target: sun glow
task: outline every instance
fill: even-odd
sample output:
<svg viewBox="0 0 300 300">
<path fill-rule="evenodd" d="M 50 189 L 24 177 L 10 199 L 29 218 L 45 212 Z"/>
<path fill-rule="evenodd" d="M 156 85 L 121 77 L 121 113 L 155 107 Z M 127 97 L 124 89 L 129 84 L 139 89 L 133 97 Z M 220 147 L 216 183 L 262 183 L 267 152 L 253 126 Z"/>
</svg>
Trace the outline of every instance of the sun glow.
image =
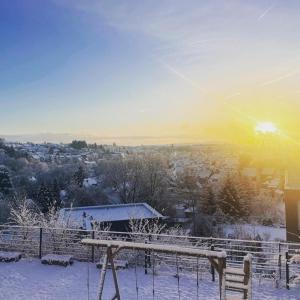
<svg viewBox="0 0 300 300">
<path fill-rule="evenodd" d="M 278 132 L 278 129 L 274 123 L 270 122 L 260 122 L 256 124 L 255 130 L 257 133 L 268 134 L 274 134 Z"/>
</svg>

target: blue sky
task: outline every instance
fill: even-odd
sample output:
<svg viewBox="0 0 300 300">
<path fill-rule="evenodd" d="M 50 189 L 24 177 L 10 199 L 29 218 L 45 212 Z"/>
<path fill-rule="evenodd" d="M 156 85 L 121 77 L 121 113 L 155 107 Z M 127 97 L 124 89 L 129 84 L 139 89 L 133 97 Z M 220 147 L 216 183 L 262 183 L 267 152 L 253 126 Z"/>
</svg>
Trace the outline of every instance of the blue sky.
<svg viewBox="0 0 300 300">
<path fill-rule="evenodd" d="M 1 0 L 0 5 L 0 134 L 53 133 L 66 133 L 105 136 L 194 136 L 205 139 L 222 135 L 219 128 L 246 114 L 255 114 L 255 118 L 267 118 L 284 123 L 286 118 L 278 113 L 289 113 L 299 96 L 300 52 L 300 4 L 297 0 L 279 1 L 193 1 L 165 0 L 159 1 L 69 0 Z M 252 98 L 261 104 L 260 112 L 256 113 Z"/>
</svg>

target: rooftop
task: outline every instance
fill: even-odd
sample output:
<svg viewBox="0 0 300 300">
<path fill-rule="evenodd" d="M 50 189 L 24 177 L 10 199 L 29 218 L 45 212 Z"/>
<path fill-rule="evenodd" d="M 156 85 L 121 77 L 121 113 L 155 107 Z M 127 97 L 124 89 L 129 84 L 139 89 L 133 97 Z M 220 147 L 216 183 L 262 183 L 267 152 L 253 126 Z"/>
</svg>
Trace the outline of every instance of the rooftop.
<svg viewBox="0 0 300 300">
<path fill-rule="evenodd" d="M 83 207 L 67 208 L 61 209 L 60 213 L 61 217 L 66 218 L 70 218 L 75 221 L 82 223 L 85 213 L 85 218 L 89 220 L 93 220 L 101 222 L 126 221 L 132 219 L 144 219 L 165 218 L 159 212 L 146 203 L 132 203 L 128 204 L 103 205 L 99 206 L 89 206 Z"/>
</svg>

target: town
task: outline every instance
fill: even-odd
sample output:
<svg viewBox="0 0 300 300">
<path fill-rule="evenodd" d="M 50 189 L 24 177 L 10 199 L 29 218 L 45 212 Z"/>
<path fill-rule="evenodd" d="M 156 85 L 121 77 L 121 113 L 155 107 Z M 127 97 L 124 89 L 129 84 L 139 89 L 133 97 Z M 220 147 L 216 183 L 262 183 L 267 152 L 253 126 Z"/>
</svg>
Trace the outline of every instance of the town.
<svg viewBox="0 0 300 300">
<path fill-rule="evenodd" d="M 242 239 L 241 233 L 235 232 L 231 224 L 245 224 L 262 225 L 252 232 L 245 232 L 243 237 L 256 235 L 273 236 L 274 231 L 279 232 L 275 238 L 285 240 L 284 184 L 285 176 L 282 166 L 273 166 L 264 162 L 265 166 L 259 166 L 259 161 L 255 161 L 248 149 L 227 145 L 184 145 L 125 147 L 126 146 L 88 144 L 84 141 L 74 141 L 69 144 L 53 144 L 13 143 L 2 140 L 0 144 L 1 175 L 0 188 L 2 197 L 1 202 L 1 220 L 3 224 L 9 221 L 9 208 L 16 202 L 24 201 L 30 206 L 34 206 L 46 214 L 53 206 L 57 209 L 74 207 L 136 203 L 146 203 L 167 217 L 168 226 L 179 226 L 193 235 L 200 235 L 225 237 L 229 235 Z M 274 227 L 264 232 L 259 231 L 265 225 Z M 224 224 L 228 224 L 228 232 L 221 232 Z"/>
<path fill-rule="evenodd" d="M 76 235 L 82 235 L 79 230 L 86 232 L 101 232 L 101 238 L 111 238 L 117 234 L 127 241 L 132 233 L 141 235 L 137 241 L 160 235 L 161 243 L 165 236 L 177 236 L 179 245 L 181 239 L 198 239 L 207 246 L 209 240 L 214 241 L 212 245 L 225 241 L 241 241 L 238 248 L 243 249 L 246 243 L 254 244 L 248 250 L 253 251 L 256 274 L 261 276 L 274 270 L 278 281 L 278 261 L 267 254 L 262 255 L 266 250 L 265 246 L 271 247 L 280 245 L 284 250 L 288 242 L 298 242 L 298 228 L 293 205 L 297 204 L 297 177 L 282 164 L 274 163 L 281 154 L 277 152 L 266 156 L 264 147 L 253 148 L 224 144 L 141 146 L 127 146 L 90 144 L 83 140 L 74 140 L 68 144 L 40 143 L 42 144 L 8 142 L 2 139 L 0 143 L 0 177 L 1 205 L 2 247 L 8 251 L 5 241 L 16 225 L 25 229 L 15 235 L 15 243 L 20 244 L 20 238 L 30 241 L 25 251 L 33 251 L 36 228 L 41 228 L 39 243 L 47 247 L 40 246 L 39 255 L 42 259 L 42 263 L 55 263 L 67 265 L 69 260 L 82 254 L 82 250 L 74 240 L 74 235 L 65 230 L 75 230 Z M 49 243 L 60 243 L 66 239 L 73 244 L 73 256 L 61 255 L 70 251 L 62 245 L 52 248 Z M 130 261 L 126 255 L 124 259 L 115 261 L 117 267 L 127 269 Z M 4 261 L 14 259 L 13 253 L 7 258 L 6 252 L 0 252 Z M 235 255 L 242 254 L 233 252 L 231 258 L 237 263 L 242 262 Z M 25 228 L 32 228 L 30 236 Z M 296 264 L 292 272 L 299 272 Z M 17 252 L 17 260 L 22 255 Z M 154 263 L 149 260 L 149 268 Z M 297 256 L 296 252 L 289 257 Z M 92 260 L 97 259 L 94 253 Z"/>
<path fill-rule="evenodd" d="M 300 299 L 300 123 L 299 84 L 300 66 L 299 53 L 300 1 L 275 0 L 162 1 L 56 0 L 1 0 L 0 5 L 0 227 L 0 300 L 139 300 L 200 300 L 265 300 Z"/>
</svg>

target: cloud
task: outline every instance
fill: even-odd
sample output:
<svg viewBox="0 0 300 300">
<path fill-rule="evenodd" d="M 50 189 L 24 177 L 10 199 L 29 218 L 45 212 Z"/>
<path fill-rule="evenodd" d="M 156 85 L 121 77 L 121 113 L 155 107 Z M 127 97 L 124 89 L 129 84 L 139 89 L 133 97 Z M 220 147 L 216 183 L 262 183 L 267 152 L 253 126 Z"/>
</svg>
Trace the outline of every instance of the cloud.
<svg viewBox="0 0 300 300">
<path fill-rule="evenodd" d="M 95 17 L 92 21 L 110 26 L 119 31 L 133 36 L 146 45 L 144 51 L 145 59 L 155 57 L 159 64 L 190 85 L 200 89 L 220 90 L 235 89 L 235 85 L 243 80 L 250 84 L 257 84 L 257 79 L 264 70 L 271 70 L 279 62 L 289 68 L 291 58 L 298 55 L 296 50 L 300 45 L 299 40 L 292 36 L 295 28 L 300 24 L 298 17 L 295 13 L 296 9 L 292 9 L 285 5 L 281 5 L 278 1 L 240 1 L 228 0 L 224 1 L 174 0 L 162 0 L 158 1 L 148 0 L 130 0 L 124 1 L 112 0 L 108 1 L 96 0 L 87 1 L 83 0 L 71 1 L 61 0 L 54 0 L 60 3 L 64 1 L 66 5 L 80 10 Z M 272 84 L 294 75 L 293 72 L 262 83 L 262 86 Z M 263 28 L 260 23 L 272 10 L 272 14 Z M 294 62 L 293 68 L 297 68 L 298 62 Z M 197 82 L 201 82 L 201 88 Z M 275 5 L 278 9 L 274 10 Z"/>
<path fill-rule="evenodd" d="M 185 1 L 177 0 L 168 1 L 166 0 L 154 1 L 150 0 L 138 1 L 90 1 L 80 0 L 78 1 L 65 1 L 70 5 L 74 6 L 82 11 L 98 16 L 99 20 L 119 30 L 143 35 L 153 39 L 155 46 L 151 50 L 161 57 L 179 61 L 186 65 L 206 61 L 212 57 L 220 57 L 222 53 L 230 51 L 237 44 L 236 37 L 228 33 L 231 30 L 238 31 L 240 26 L 239 23 L 246 18 L 250 20 L 254 14 L 253 9 L 238 2 L 234 1 L 207 1 L 189 0 Z"/>
</svg>

